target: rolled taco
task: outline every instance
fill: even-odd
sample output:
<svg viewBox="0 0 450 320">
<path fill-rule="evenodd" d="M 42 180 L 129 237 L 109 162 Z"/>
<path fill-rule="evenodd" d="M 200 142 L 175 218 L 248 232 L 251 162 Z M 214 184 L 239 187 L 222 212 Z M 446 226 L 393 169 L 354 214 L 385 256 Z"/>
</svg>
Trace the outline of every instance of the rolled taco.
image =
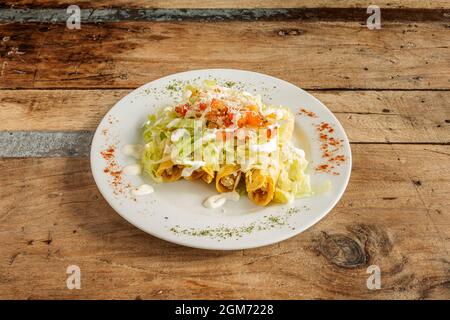
<svg viewBox="0 0 450 320">
<path fill-rule="evenodd" d="M 266 169 L 253 169 L 248 171 L 245 176 L 246 182 L 246 186 L 247 194 L 249 199 L 256 204 L 261 206 L 265 206 L 271 202 L 274 197 L 275 192 L 276 184 L 280 170 L 274 167 L 270 167 Z"/>
<path fill-rule="evenodd" d="M 197 180 L 201 178 L 203 176 L 204 172 L 202 169 L 196 169 L 198 170 L 194 170 L 190 176 L 184 176 L 184 179 L 190 181 Z"/>
<path fill-rule="evenodd" d="M 213 181 L 214 177 L 214 170 L 209 167 L 210 166 L 206 166 L 204 167 L 199 168 L 201 169 L 194 170 L 190 176 L 184 177 L 185 179 L 190 181 L 194 180 L 201 179 L 205 182 L 209 184 Z"/>
<path fill-rule="evenodd" d="M 183 167 L 184 166 L 175 164 L 170 160 L 168 160 L 161 163 L 158 168 L 155 175 L 158 177 L 162 178 L 163 182 L 173 182 L 178 180 L 181 176 L 183 168 Z"/>
<path fill-rule="evenodd" d="M 219 193 L 230 192 L 235 190 L 239 182 L 241 175 L 240 169 L 238 165 L 224 165 L 218 172 L 216 178 L 216 188 Z"/>
<path fill-rule="evenodd" d="M 201 168 L 204 172 L 202 176 L 201 175 L 201 179 L 205 182 L 209 184 L 213 181 L 215 174 L 214 170 L 209 166 L 206 166 Z"/>
</svg>

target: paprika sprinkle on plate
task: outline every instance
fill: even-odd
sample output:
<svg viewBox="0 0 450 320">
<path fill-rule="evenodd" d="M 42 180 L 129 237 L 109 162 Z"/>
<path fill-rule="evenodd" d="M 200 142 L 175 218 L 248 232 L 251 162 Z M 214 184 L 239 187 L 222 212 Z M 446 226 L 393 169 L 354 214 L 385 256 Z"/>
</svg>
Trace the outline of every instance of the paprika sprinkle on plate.
<svg viewBox="0 0 450 320">
<path fill-rule="evenodd" d="M 322 150 L 322 158 L 328 163 L 320 164 L 314 169 L 319 172 L 329 173 L 335 175 L 340 174 L 334 170 L 332 170 L 339 166 L 347 160 L 343 154 L 338 154 L 341 150 L 343 146 L 343 139 L 337 139 L 331 135 L 336 130 L 328 123 L 323 121 L 315 127 L 319 134 L 319 138 L 321 145 L 320 149 Z"/>
</svg>

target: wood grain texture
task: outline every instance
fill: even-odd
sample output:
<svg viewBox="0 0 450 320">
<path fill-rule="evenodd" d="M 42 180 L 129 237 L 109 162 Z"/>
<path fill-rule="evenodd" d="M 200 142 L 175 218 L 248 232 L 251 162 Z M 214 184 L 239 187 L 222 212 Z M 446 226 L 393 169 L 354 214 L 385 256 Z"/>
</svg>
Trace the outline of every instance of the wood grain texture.
<svg viewBox="0 0 450 320">
<path fill-rule="evenodd" d="M 447 41 L 450 31 L 446 23 L 384 23 L 381 30 L 372 31 L 357 22 L 305 22 L 299 21 L 243 22 L 233 21 L 204 24 L 200 22 L 128 22 L 97 25 L 83 25 L 82 30 L 67 30 L 64 25 L 18 24 L 0 24 L 0 88 L 132 88 L 165 75 L 187 70 L 207 68 L 238 68 L 257 71 L 282 78 L 306 89 L 326 89 L 335 88 L 358 89 L 449 89 L 450 52 Z"/>
<path fill-rule="evenodd" d="M 44 158 L 0 158 L 0 299 L 84 298 L 89 299 L 167 299 L 190 298 L 267 299 L 343 298 L 410 299 L 450 299 L 450 197 L 450 174 L 448 168 L 450 157 L 450 98 L 449 1 L 383 0 L 376 2 L 382 9 L 382 29 L 371 31 L 365 26 L 366 8 L 372 1 L 286 0 L 199 1 L 189 0 L 119 0 L 77 1 L 84 13 L 81 31 L 65 28 L 65 8 L 73 3 L 68 0 L 5 0 L 0 5 L 0 84 L 0 157 L 46 157 Z M 336 114 L 352 141 L 353 169 L 349 186 L 342 199 L 327 217 L 305 232 L 289 240 L 267 247 L 229 252 L 207 251 L 186 248 L 157 239 L 138 230 L 117 215 L 101 196 L 93 180 L 87 155 L 92 132 L 106 111 L 132 89 L 165 75 L 187 70 L 216 67 L 254 70 L 276 76 L 310 90 Z M 81 267 L 82 290 L 66 289 L 66 267 L 74 264 Z M 367 290 L 367 270 L 372 263 L 381 267 L 381 290 Z M 25 22 L 31 20 L 59 24 Z"/>
<path fill-rule="evenodd" d="M 341 0 L 337 1 L 329 0 L 262 0 L 204 0 L 200 1 L 196 0 L 98 0 L 94 1 L 90 0 L 79 0 L 76 2 L 80 7 L 95 8 L 126 7 L 143 8 L 365 8 L 374 3 L 369 0 Z M 427 0 L 423 1 L 417 0 L 380 0 L 375 3 L 382 8 L 450 8 L 449 2 L 445 0 Z M 13 6 L 16 7 L 55 7 L 62 8 L 73 4 L 72 0 L 6 0 L 1 3 L 5 7 Z"/>
<path fill-rule="evenodd" d="M 450 91 L 336 91 L 313 91 L 312 94 L 325 103 L 336 116 L 343 125 L 351 142 L 434 143 L 450 143 L 450 109 L 448 105 L 450 98 Z M 131 90 L 1 90 L 0 95 L 0 131 L 94 131 L 101 119 L 112 106 Z M 4 157 L 7 150 L 14 151 L 12 139 L 20 145 L 24 140 L 29 141 L 33 136 L 22 137 L 13 132 L 11 137 L 5 136 L 4 142 L 5 146 L 0 152 Z M 82 150 L 88 151 L 89 138 L 82 138 Z M 47 139 L 61 141 L 61 137 L 54 137 L 50 134 Z M 72 136 L 72 146 L 79 140 L 79 136 Z M 83 153 L 69 152 L 64 155 L 82 155 Z M 50 143 L 47 144 L 49 151 L 55 152 Z M 69 139 L 66 144 L 69 151 L 74 149 L 68 144 Z M 42 157 L 45 153 L 38 152 Z M 38 143 L 31 145 L 42 146 Z M 64 149 L 56 148 L 59 152 Z"/>
<path fill-rule="evenodd" d="M 116 214 L 101 197 L 92 179 L 88 159 L 0 159 L 1 176 L 0 203 L 0 298 L 102 298 L 146 298 L 161 299 L 194 298 L 270 299 L 279 298 L 293 299 L 316 298 L 437 298 L 450 299 L 449 243 L 450 231 L 449 199 L 450 175 L 447 169 L 450 155 L 450 146 L 353 145 L 354 168 L 348 189 L 335 209 L 322 221 L 304 233 L 276 245 L 251 250 L 227 252 L 207 251 L 185 248 L 151 237 L 131 226 Z M 67 290 L 66 285 L 66 267 L 73 264 L 81 266 L 81 290 Z M 381 266 L 382 290 L 368 290 L 366 268 L 373 264 Z"/>
</svg>

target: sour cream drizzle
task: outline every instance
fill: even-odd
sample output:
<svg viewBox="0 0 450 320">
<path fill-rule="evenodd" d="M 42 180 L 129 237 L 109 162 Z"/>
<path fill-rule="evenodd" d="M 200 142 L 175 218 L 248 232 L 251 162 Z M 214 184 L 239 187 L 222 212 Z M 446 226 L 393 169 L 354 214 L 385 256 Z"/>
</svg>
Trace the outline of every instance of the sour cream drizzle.
<svg viewBox="0 0 450 320">
<path fill-rule="evenodd" d="M 172 132 L 171 139 L 172 142 L 176 142 L 180 140 L 185 135 L 189 137 L 190 136 L 189 131 L 183 128 L 179 129 L 178 129 Z"/>
<path fill-rule="evenodd" d="M 182 170 L 182 174 L 180 174 L 184 177 L 188 177 L 191 176 L 193 172 L 206 164 L 204 161 L 187 161 L 183 163 L 186 165 L 190 165 L 190 167 L 186 167 Z"/>
<path fill-rule="evenodd" d="M 141 172 L 141 166 L 138 164 L 130 164 L 132 165 L 128 165 L 123 168 L 122 171 L 125 175 L 133 176 L 135 175 L 139 175 Z"/>
<path fill-rule="evenodd" d="M 147 184 L 142 184 L 142 185 L 132 190 L 131 193 L 136 196 L 142 196 L 150 194 L 154 192 L 154 188 L 151 186 Z"/>
<path fill-rule="evenodd" d="M 268 142 L 263 144 L 257 145 L 259 144 L 251 145 L 250 146 L 250 150 L 254 152 L 258 152 L 267 153 L 273 152 L 277 150 L 277 143 L 276 139 L 273 139 Z"/>
<path fill-rule="evenodd" d="M 205 199 L 203 203 L 203 206 L 209 209 L 213 209 L 221 207 L 225 204 L 227 200 L 235 201 L 239 201 L 240 196 L 236 191 L 232 191 L 232 192 L 223 193 L 215 195 L 210 196 Z"/>
</svg>

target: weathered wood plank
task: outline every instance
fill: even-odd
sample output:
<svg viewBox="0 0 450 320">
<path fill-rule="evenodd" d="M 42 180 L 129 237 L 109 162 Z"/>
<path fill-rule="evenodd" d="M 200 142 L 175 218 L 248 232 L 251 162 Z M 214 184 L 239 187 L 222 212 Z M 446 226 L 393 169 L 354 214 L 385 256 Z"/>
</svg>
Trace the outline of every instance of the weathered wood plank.
<svg viewBox="0 0 450 320">
<path fill-rule="evenodd" d="M 450 143 L 450 109 L 448 105 L 450 98 L 450 91 L 330 91 L 315 91 L 311 93 L 325 103 L 335 114 L 343 125 L 351 142 L 434 143 Z M 121 98 L 131 91 L 128 90 L 2 90 L 0 94 L 0 131 L 93 131 L 107 111 Z M 0 156 L 19 156 L 23 154 L 17 151 L 20 145 L 28 145 L 23 151 L 32 152 L 34 145 L 39 150 L 33 155 L 50 156 L 55 152 L 68 151 L 63 155 L 87 155 L 89 146 L 91 133 L 78 133 L 66 138 L 65 143 L 67 147 L 55 149 L 50 145 L 52 141 L 61 141 L 62 137 L 52 133 L 40 134 L 35 137 L 21 133 L 14 133 L 4 132 L 1 141 Z M 30 143 L 33 138 L 40 140 L 46 136 L 48 153 L 42 153 L 42 143 Z M 78 143 L 81 152 L 73 152 L 73 148 L 68 144 L 74 145 Z"/>
<path fill-rule="evenodd" d="M 450 298 L 449 248 L 450 224 L 448 191 L 450 187 L 450 173 L 447 169 L 450 152 L 450 146 L 357 145 L 353 146 L 354 168 L 349 186 L 338 206 L 320 223 L 298 236 L 277 245 L 251 250 L 228 252 L 214 252 L 185 248 L 156 239 L 134 228 L 113 212 L 100 195 L 91 176 L 88 159 L 0 159 L 1 177 L 0 206 L 0 298 L 152 298 L 161 299 L 194 298 L 271 299 L 326 298 Z M 66 285 L 66 267 L 73 264 L 81 267 L 82 290 L 67 290 Z M 381 290 L 368 290 L 366 286 L 366 268 L 373 263 L 381 267 Z"/>
<path fill-rule="evenodd" d="M 208 23 L 194 22 L 128 22 L 97 25 L 83 25 L 81 30 L 67 30 L 64 25 L 12 24 L 0 24 L 0 88 L 132 88 L 165 75 L 187 70 L 216 67 L 231 68 L 243 68 L 277 76 L 307 89 L 351 88 L 376 89 L 449 89 L 450 52 L 447 41 L 450 30 L 445 23 L 416 23 L 412 24 L 384 23 L 381 30 L 370 31 L 361 23 L 284 21 L 260 22 L 233 22 Z"/>
<path fill-rule="evenodd" d="M 94 1 L 88 0 L 79 0 L 76 2 L 80 7 L 97 8 L 123 7 L 140 8 L 366 8 L 370 5 L 375 4 L 370 0 L 342 0 L 338 1 L 326 0 L 306 0 L 302 1 L 294 0 L 208 0 L 199 1 L 195 0 L 114 0 L 98 0 Z M 427 0 L 423 1 L 417 0 L 380 0 L 375 3 L 382 8 L 449 8 L 450 6 L 447 0 Z M 53 7 L 62 8 L 73 4 L 72 0 L 4 0 L 2 6 L 7 7 L 11 6 L 18 7 Z"/>
</svg>

